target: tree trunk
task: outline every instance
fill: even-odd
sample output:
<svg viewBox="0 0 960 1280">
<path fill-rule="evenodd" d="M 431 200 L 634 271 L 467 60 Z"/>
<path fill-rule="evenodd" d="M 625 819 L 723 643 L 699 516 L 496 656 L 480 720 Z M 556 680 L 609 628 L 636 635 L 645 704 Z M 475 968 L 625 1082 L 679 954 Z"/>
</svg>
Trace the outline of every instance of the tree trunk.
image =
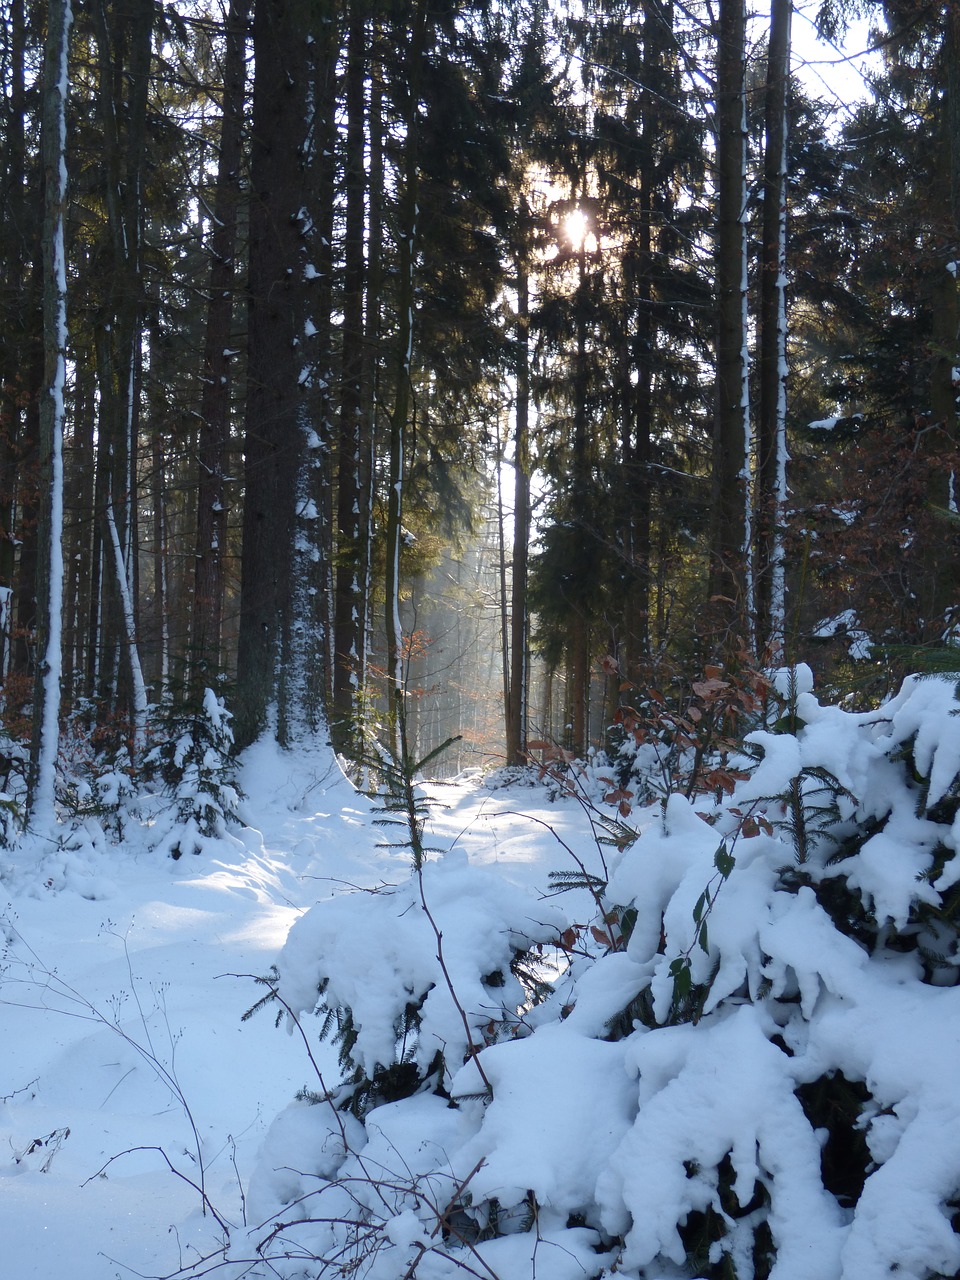
<svg viewBox="0 0 960 1280">
<path fill-rule="evenodd" d="M 635 360 L 621 359 L 621 453 L 626 480 L 625 496 L 628 506 L 622 532 L 623 550 L 627 563 L 624 586 L 623 634 L 626 652 L 620 656 L 620 673 L 635 682 L 642 678 L 642 662 L 649 652 L 650 639 L 651 565 L 651 447 L 654 425 L 653 382 L 658 330 L 655 319 L 654 254 L 657 233 L 656 202 L 663 199 L 656 173 L 660 131 L 664 128 L 663 106 L 671 92 L 668 67 L 675 54 L 672 44 L 673 8 L 668 2 L 646 16 L 643 29 L 641 162 L 637 198 L 637 225 L 631 249 L 635 264 L 635 284 L 625 271 L 626 315 L 636 316 L 631 336 Z M 631 362 L 635 365 L 636 385 L 631 385 Z"/>
<path fill-rule="evenodd" d="M 334 616 L 333 724 L 334 739 L 339 749 L 357 751 L 356 732 L 360 713 L 361 639 L 364 626 L 363 555 L 365 513 L 363 468 L 366 441 L 363 429 L 364 310 L 365 137 L 366 0 L 353 0 L 350 11 L 346 76 L 345 231 L 344 239 L 342 371 L 339 434 L 339 463 L 337 517 L 337 558 Z"/>
<path fill-rule="evenodd" d="M 4 114 L 5 126 L 0 140 L 2 163 L 0 170 L 0 225 L 4 249 L 0 271 L 0 505 L 0 679 L 11 670 L 14 648 L 17 534 L 15 524 L 19 470 L 18 459 L 26 387 L 28 312 L 24 304 L 24 281 L 30 278 L 33 236 L 29 226 L 26 186 L 26 147 L 25 128 L 27 113 L 25 82 L 26 26 L 23 0 L 15 0 L 9 5 L 8 105 Z"/>
<path fill-rule="evenodd" d="M 383 264 L 385 172 L 383 110 L 384 89 L 379 69 L 372 56 L 369 99 L 369 169 L 367 223 L 366 302 L 362 359 L 361 409 L 359 434 L 361 531 L 360 570 L 361 594 L 356 606 L 360 617 L 359 652 L 359 685 L 362 697 L 367 688 L 372 617 L 375 469 L 375 458 L 379 435 L 380 389 L 380 364 Z M 371 48 L 376 51 L 378 29 L 375 25 Z"/>
<path fill-rule="evenodd" d="M 404 715 L 404 683 L 402 661 L 402 630 L 400 616 L 400 555 L 401 551 L 405 440 L 412 404 L 411 384 L 415 302 L 414 277 L 418 231 L 418 123 L 419 89 L 426 43 L 426 0 L 418 0 L 413 16 L 408 49 L 406 83 L 409 96 L 404 151 L 404 171 L 400 210 L 397 250 L 397 372 L 395 398 L 390 421 L 386 547 L 385 617 L 387 674 L 392 744 L 395 755 L 406 754 Z"/>
<path fill-rule="evenodd" d="M 516 415 L 514 451 L 515 482 L 511 598 L 510 665 L 506 721 L 506 761 L 509 766 L 526 763 L 527 748 L 528 690 L 528 606 L 527 602 L 531 513 L 531 472 L 529 438 L 530 388 L 529 315 L 529 285 L 525 259 L 521 253 L 517 258 Z"/>
<path fill-rule="evenodd" d="M 77 359 L 76 365 L 71 456 L 66 471 L 65 519 L 67 546 L 66 570 L 69 596 L 64 693 L 66 705 L 74 706 L 77 698 L 90 692 L 83 681 L 87 666 L 87 639 L 91 609 L 92 531 L 96 523 L 91 518 L 94 507 L 95 444 L 94 372 L 89 361 Z"/>
<path fill-rule="evenodd" d="M 44 173 L 43 288 L 44 378 L 40 407 L 41 493 L 39 549 L 37 580 L 37 653 L 43 655 L 35 677 L 33 731 L 27 803 L 28 820 L 33 824 L 52 825 L 54 820 L 54 794 L 59 735 L 60 682 L 62 665 L 63 511 L 63 434 L 67 339 L 65 238 L 64 225 L 66 206 L 66 106 L 68 87 L 68 49 L 72 15 L 69 0 L 50 0 L 44 53 L 42 151 Z"/>
<path fill-rule="evenodd" d="M 337 151 L 337 74 L 340 45 L 340 5 L 334 0 L 314 0 L 311 10 L 317 38 L 311 43 L 310 131 L 306 140 L 308 163 L 301 200 L 307 200 L 308 216 L 302 230 L 303 247 L 314 269 L 313 282 L 305 294 L 306 316 L 304 331 L 306 361 L 301 370 L 304 393 L 301 399 L 300 432 L 304 447 L 300 465 L 298 512 L 299 525 L 294 547 L 294 615 L 284 619 L 278 725 L 280 740 L 318 729 L 333 701 L 333 513 L 331 463 L 334 447 L 333 397 L 333 289 Z"/>
<path fill-rule="evenodd" d="M 323 482 L 323 441 L 310 422 L 310 393 L 315 374 L 308 349 L 313 330 L 308 294 L 317 273 L 309 257 L 312 221 L 308 207 L 315 158 L 308 133 L 311 123 L 310 0 L 254 0 L 253 34 L 255 65 L 250 166 L 251 195 L 248 288 L 248 362 L 244 462 L 245 490 L 235 733 L 238 747 L 249 744 L 265 729 L 271 704 L 277 709 L 277 739 L 286 745 L 300 731 L 309 712 L 310 654 L 316 655 L 317 639 L 304 563 L 321 554 L 307 526 L 319 517 L 305 486 L 305 471 L 313 460 L 320 464 L 310 482 Z"/>
<path fill-rule="evenodd" d="M 710 576 L 711 613 L 721 649 L 735 650 L 749 635 L 751 622 L 749 489 L 751 444 L 749 434 L 747 332 L 746 328 L 745 187 L 746 159 L 745 98 L 745 8 L 743 0 L 720 0 L 717 69 L 717 216 L 715 262 L 717 308 L 712 530 Z"/>
<path fill-rule="evenodd" d="M 113 555 L 116 578 L 120 591 L 120 600 L 130 668 L 130 685 L 131 755 L 134 766 L 139 764 L 145 742 L 147 703 L 147 694 L 139 659 L 139 650 L 137 642 L 134 601 L 125 570 L 124 558 L 112 501 L 108 498 L 106 513 L 106 523 Z"/>
<path fill-rule="evenodd" d="M 153 512 L 153 577 L 156 642 L 159 648 L 159 661 L 156 673 L 163 696 L 170 696 L 170 608 L 167 567 L 168 562 L 167 493 L 163 442 L 159 431 L 154 431 L 151 440 L 153 488 L 152 498 Z"/>
<path fill-rule="evenodd" d="M 577 331 L 574 376 L 574 434 L 571 467 L 572 519 L 583 540 L 594 537 L 594 531 L 586 526 L 589 508 L 587 439 L 588 435 L 587 394 L 586 252 L 582 242 L 578 251 L 578 279 L 575 302 Z M 570 657 L 571 749 L 582 758 L 586 756 L 589 734 L 590 654 L 591 630 L 586 601 L 591 583 L 580 581 L 575 597 L 571 600 L 572 612 L 569 643 Z"/>
<path fill-rule="evenodd" d="M 759 645 L 767 648 L 773 662 L 782 660 L 785 618 L 784 550 L 782 529 L 786 496 L 786 339 L 786 260 L 787 106 L 792 0 L 772 0 L 765 105 L 765 140 L 760 294 L 759 373 L 756 518 L 757 534 L 757 632 Z"/>
<path fill-rule="evenodd" d="M 99 107 L 104 149 L 105 192 L 111 271 L 107 294 L 95 329 L 99 394 L 100 465 L 104 470 L 100 492 L 104 544 L 111 546 L 115 527 L 121 554 L 109 556 L 112 573 L 105 574 L 105 605 L 100 628 L 100 677 L 121 691 L 121 702 L 134 721 L 141 677 L 137 647 L 136 468 L 141 341 L 144 301 L 142 275 L 143 186 L 145 171 L 147 106 L 156 0 L 131 0 L 127 3 L 93 0 L 91 11 L 97 44 Z M 124 650 L 127 664 L 122 672 L 112 670 L 116 653 Z M 133 609 L 133 630 L 126 609 Z"/>
<path fill-rule="evenodd" d="M 621 434 L 620 449 L 624 478 L 624 490 L 619 499 L 626 507 L 621 523 L 620 536 L 624 568 L 622 573 L 623 599 L 619 661 L 620 673 L 635 681 L 640 678 L 642 663 L 649 649 L 650 562 L 650 527 L 651 521 L 650 458 L 653 410 L 653 381 L 652 358 L 654 342 L 654 326 L 652 312 L 652 234 L 646 177 L 644 173 L 640 186 L 640 232 L 636 248 L 642 263 L 637 310 L 637 331 L 634 337 L 638 354 L 636 362 L 630 359 L 625 334 L 618 361 Z M 635 372 L 636 384 L 630 376 Z"/>
<path fill-rule="evenodd" d="M 36 654 L 35 633 L 37 618 L 37 577 L 39 552 L 38 529 L 42 505 L 40 490 L 40 397 L 42 393 L 45 361 L 42 338 L 31 335 L 25 344 L 24 410 L 17 448 L 17 481 L 18 549 L 13 670 L 21 674 L 33 674 Z M 42 308 L 42 245 L 38 237 L 36 263 L 28 284 L 30 303 Z"/>
<path fill-rule="evenodd" d="M 223 558 L 226 547 L 228 507 L 226 465 L 230 434 L 231 369 L 238 214 L 241 197 L 241 177 L 246 65 L 246 40 L 251 0 L 232 0 L 227 20 L 220 142 L 211 242 L 210 289 L 203 363 L 199 435 L 199 475 L 197 499 L 197 528 L 192 647 L 192 682 L 195 695 L 220 672 L 223 595 Z"/>
<path fill-rule="evenodd" d="M 958 438 L 956 369 L 960 363 L 960 297 L 960 134 L 960 12 L 955 4 L 945 6 L 941 47 L 944 85 L 939 125 L 942 186 L 940 194 L 946 260 L 931 266 L 930 306 L 933 318 L 933 352 L 930 393 L 931 422 L 941 427 L 940 432 L 923 433 L 921 449 L 930 448 L 935 452 L 955 450 Z M 956 532 L 944 524 L 938 553 L 927 555 L 921 602 L 925 642 L 940 643 L 948 636 L 956 637 L 960 623 L 960 611 L 957 607 L 957 580 L 960 549 Z M 927 493 L 932 507 L 939 510 L 957 506 L 958 476 L 934 460 Z"/>
</svg>

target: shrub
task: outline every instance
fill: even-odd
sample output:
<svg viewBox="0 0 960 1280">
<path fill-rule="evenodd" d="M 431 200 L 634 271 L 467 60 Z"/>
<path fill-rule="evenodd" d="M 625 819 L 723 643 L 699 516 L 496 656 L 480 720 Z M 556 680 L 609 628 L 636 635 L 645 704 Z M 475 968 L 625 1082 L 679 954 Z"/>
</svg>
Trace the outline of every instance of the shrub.
<svg viewBox="0 0 960 1280">
<path fill-rule="evenodd" d="M 555 919 L 484 871 L 448 855 L 390 891 L 322 903 L 295 925 L 280 959 L 275 995 L 295 1023 L 317 1010 L 339 1031 L 346 1074 L 340 1087 L 316 1091 L 306 1145 L 290 1146 L 291 1119 L 278 1120 L 257 1175 L 258 1211 L 273 1224 L 257 1245 L 277 1275 L 336 1275 L 433 1280 L 464 1273 L 509 1279 L 620 1276 L 644 1280 L 878 1280 L 891 1274 L 928 1280 L 960 1272 L 960 1117 L 955 1084 L 960 1028 L 957 919 L 960 713 L 951 681 L 912 681 L 876 712 L 856 714 L 818 704 L 803 670 L 777 682 L 790 714 L 726 747 L 733 794 L 687 798 L 688 783 L 630 815 L 630 838 L 620 796 L 608 811 L 618 833 L 607 873 L 597 874 L 587 849 L 573 850 L 582 870 L 565 879 L 589 888 L 598 908 L 592 923 Z M 532 989 L 521 977 L 530 958 L 554 964 Z"/>
<path fill-rule="evenodd" d="M 231 716 L 220 697 L 207 687 L 200 704 L 167 708 L 161 715 L 158 727 L 158 739 L 145 761 L 145 768 L 155 770 L 175 803 L 174 824 L 164 831 L 163 843 L 175 860 L 185 854 L 202 852 L 207 843 L 225 836 L 228 822 L 239 820 L 237 811 L 240 795 L 235 778 Z"/>
</svg>

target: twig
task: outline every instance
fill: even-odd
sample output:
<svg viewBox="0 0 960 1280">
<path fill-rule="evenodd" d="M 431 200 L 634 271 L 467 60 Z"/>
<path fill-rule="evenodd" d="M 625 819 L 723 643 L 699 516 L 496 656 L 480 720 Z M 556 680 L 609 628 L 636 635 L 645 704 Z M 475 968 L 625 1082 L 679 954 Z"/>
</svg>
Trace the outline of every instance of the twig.
<svg viewBox="0 0 960 1280">
<path fill-rule="evenodd" d="M 485 1088 L 492 1094 L 492 1088 L 478 1056 L 482 1047 L 474 1044 L 472 1032 L 467 1015 L 457 994 L 443 955 L 443 935 L 427 903 L 424 887 L 422 866 L 417 866 L 418 886 L 422 908 L 434 933 L 437 945 L 437 958 L 450 995 L 464 1028 L 468 1053 L 474 1062 Z"/>
<path fill-rule="evenodd" d="M 235 973 L 229 972 L 216 977 L 229 977 L 257 982 L 268 986 L 274 998 L 284 1011 L 298 1032 L 312 1068 L 319 1083 L 323 1098 L 330 1106 L 336 1118 L 343 1142 L 345 1152 L 350 1150 L 342 1117 L 333 1102 L 333 1093 L 327 1086 L 321 1069 L 313 1053 L 308 1039 L 298 1016 L 280 993 L 277 983 L 267 981 L 262 977 L 248 973 Z"/>
<path fill-rule="evenodd" d="M 531 814 L 524 814 L 514 811 L 504 811 L 504 816 L 513 816 L 530 821 L 542 826 L 549 831 L 560 845 L 569 855 L 584 877 L 584 885 L 593 898 L 600 914 L 604 915 L 606 910 L 599 892 L 593 883 L 593 878 L 587 870 L 584 862 L 573 850 L 550 823 Z M 604 875 L 608 874 L 602 851 L 600 857 Z"/>
<path fill-rule="evenodd" d="M 229 1235 L 231 1227 L 218 1212 L 202 1186 L 180 1171 L 172 1162 L 162 1147 L 155 1145 L 144 1145 L 129 1148 L 110 1157 L 102 1167 L 83 1182 L 80 1186 L 85 1187 L 97 1178 L 105 1175 L 107 1169 L 116 1161 L 127 1155 L 142 1151 L 156 1151 L 167 1165 L 170 1172 L 193 1188 L 201 1198 L 204 1206 L 215 1219 L 223 1231 Z"/>
</svg>

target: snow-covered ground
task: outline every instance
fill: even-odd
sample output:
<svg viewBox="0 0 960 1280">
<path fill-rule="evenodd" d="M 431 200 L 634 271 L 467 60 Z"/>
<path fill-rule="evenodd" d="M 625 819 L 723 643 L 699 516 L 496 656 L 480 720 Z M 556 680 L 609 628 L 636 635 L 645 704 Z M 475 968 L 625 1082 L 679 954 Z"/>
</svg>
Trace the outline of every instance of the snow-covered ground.
<svg viewBox="0 0 960 1280">
<path fill-rule="evenodd" d="M 222 1234 L 212 1211 L 233 1226 L 243 1221 L 244 1198 L 266 1128 L 304 1085 L 317 1086 L 303 1044 L 276 1027 L 270 1013 L 240 1019 L 262 993 L 249 976 L 265 974 L 277 958 L 292 922 L 311 904 L 350 888 L 399 881 L 409 873 L 408 855 L 381 847 L 387 835 L 371 822 L 370 803 L 351 788 L 326 755 L 281 755 L 260 745 L 247 754 L 241 779 L 248 830 L 210 855 L 172 859 L 144 848 L 108 846 L 74 855 L 47 855 L 42 876 L 31 865 L 7 866 L 7 889 L 0 888 L 7 945 L 0 982 L 0 1272 L 4 1280 L 97 1280 L 172 1273 Z M 571 800 L 551 803 L 541 789 L 491 793 L 470 785 L 437 787 L 431 843 L 443 849 L 457 844 L 478 864 L 493 864 L 512 881 L 536 887 L 565 855 L 543 822 L 588 848 L 583 813 Z M 313 1047 L 336 1081 L 335 1051 L 314 1039 Z M 205 1219 L 199 1211 L 201 1181 L 211 1206 Z"/>
<path fill-rule="evenodd" d="M 398 1280 L 598 1280 L 889 1280 L 955 1280 L 960 1270 L 960 687 L 953 678 L 910 679 L 884 707 L 863 714 L 820 704 L 806 668 L 777 676 L 782 701 L 715 673 L 695 685 L 682 717 L 657 704 L 626 717 L 619 761 L 574 772 L 581 799 L 538 784 L 495 787 L 479 781 L 427 786 L 429 855 L 418 873 L 371 801 L 353 790 L 327 751 L 285 753 L 261 743 L 242 760 L 243 822 L 180 857 L 169 813 L 141 806 L 119 845 L 80 825 L 61 849 L 29 837 L 4 852 L 6 954 L 0 979 L 0 1244 L 0 1280 L 113 1280 L 113 1276 Z M 718 705 L 747 709 L 745 743 L 705 764 L 695 742 Z M 333 1046 L 319 1039 L 321 1020 L 339 1020 L 355 1077 L 329 1100 L 341 1077 Z M 552 871 L 581 882 L 559 896 L 550 892 Z M 275 1001 L 245 1022 L 242 1014 L 266 994 Z"/>
</svg>

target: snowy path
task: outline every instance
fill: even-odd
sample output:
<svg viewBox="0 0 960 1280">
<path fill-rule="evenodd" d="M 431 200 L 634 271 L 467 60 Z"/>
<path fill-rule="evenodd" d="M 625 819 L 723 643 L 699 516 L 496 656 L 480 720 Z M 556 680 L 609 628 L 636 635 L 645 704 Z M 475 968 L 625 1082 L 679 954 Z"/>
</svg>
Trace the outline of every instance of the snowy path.
<svg viewBox="0 0 960 1280">
<path fill-rule="evenodd" d="M 242 780 L 249 823 L 245 846 L 223 844 L 221 857 L 173 861 L 133 848 L 111 849 L 70 871 L 67 889 L 34 887 L 7 905 L 11 942 L 0 988 L 0 1280 L 111 1280 L 115 1276 L 168 1274 L 195 1256 L 190 1249 L 218 1238 L 215 1217 L 199 1218 L 197 1191 L 167 1167 L 167 1162 L 197 1184 L 202 1176 L 212 1206 L 230 1223 L 242 1221 L 242 1192 L 268 1124 L 311 1077 L 301 1044 L 274 1027 L 269 1013 L 240 1023 L 259 990 L 241 975 L 268 972 L 296 915 L 313 902 L 345 888 L 398 880 L 407 871 L 404 855 L 377 848 L 385 836 L 372 822 L 370 809 L 323 759 L 278 762 L 268 751 L 249 754 Z M 435 786 L 430 842 L 445 849 L 455 844 L 515 882 L 542 888 L 550 870 L 570 863 L 547 824 L 589 857 L 596 855 L 579 808 L 573 803 L 550 804 L 540 790 L 489 792 L 474 787 Z"/>
</svg>

